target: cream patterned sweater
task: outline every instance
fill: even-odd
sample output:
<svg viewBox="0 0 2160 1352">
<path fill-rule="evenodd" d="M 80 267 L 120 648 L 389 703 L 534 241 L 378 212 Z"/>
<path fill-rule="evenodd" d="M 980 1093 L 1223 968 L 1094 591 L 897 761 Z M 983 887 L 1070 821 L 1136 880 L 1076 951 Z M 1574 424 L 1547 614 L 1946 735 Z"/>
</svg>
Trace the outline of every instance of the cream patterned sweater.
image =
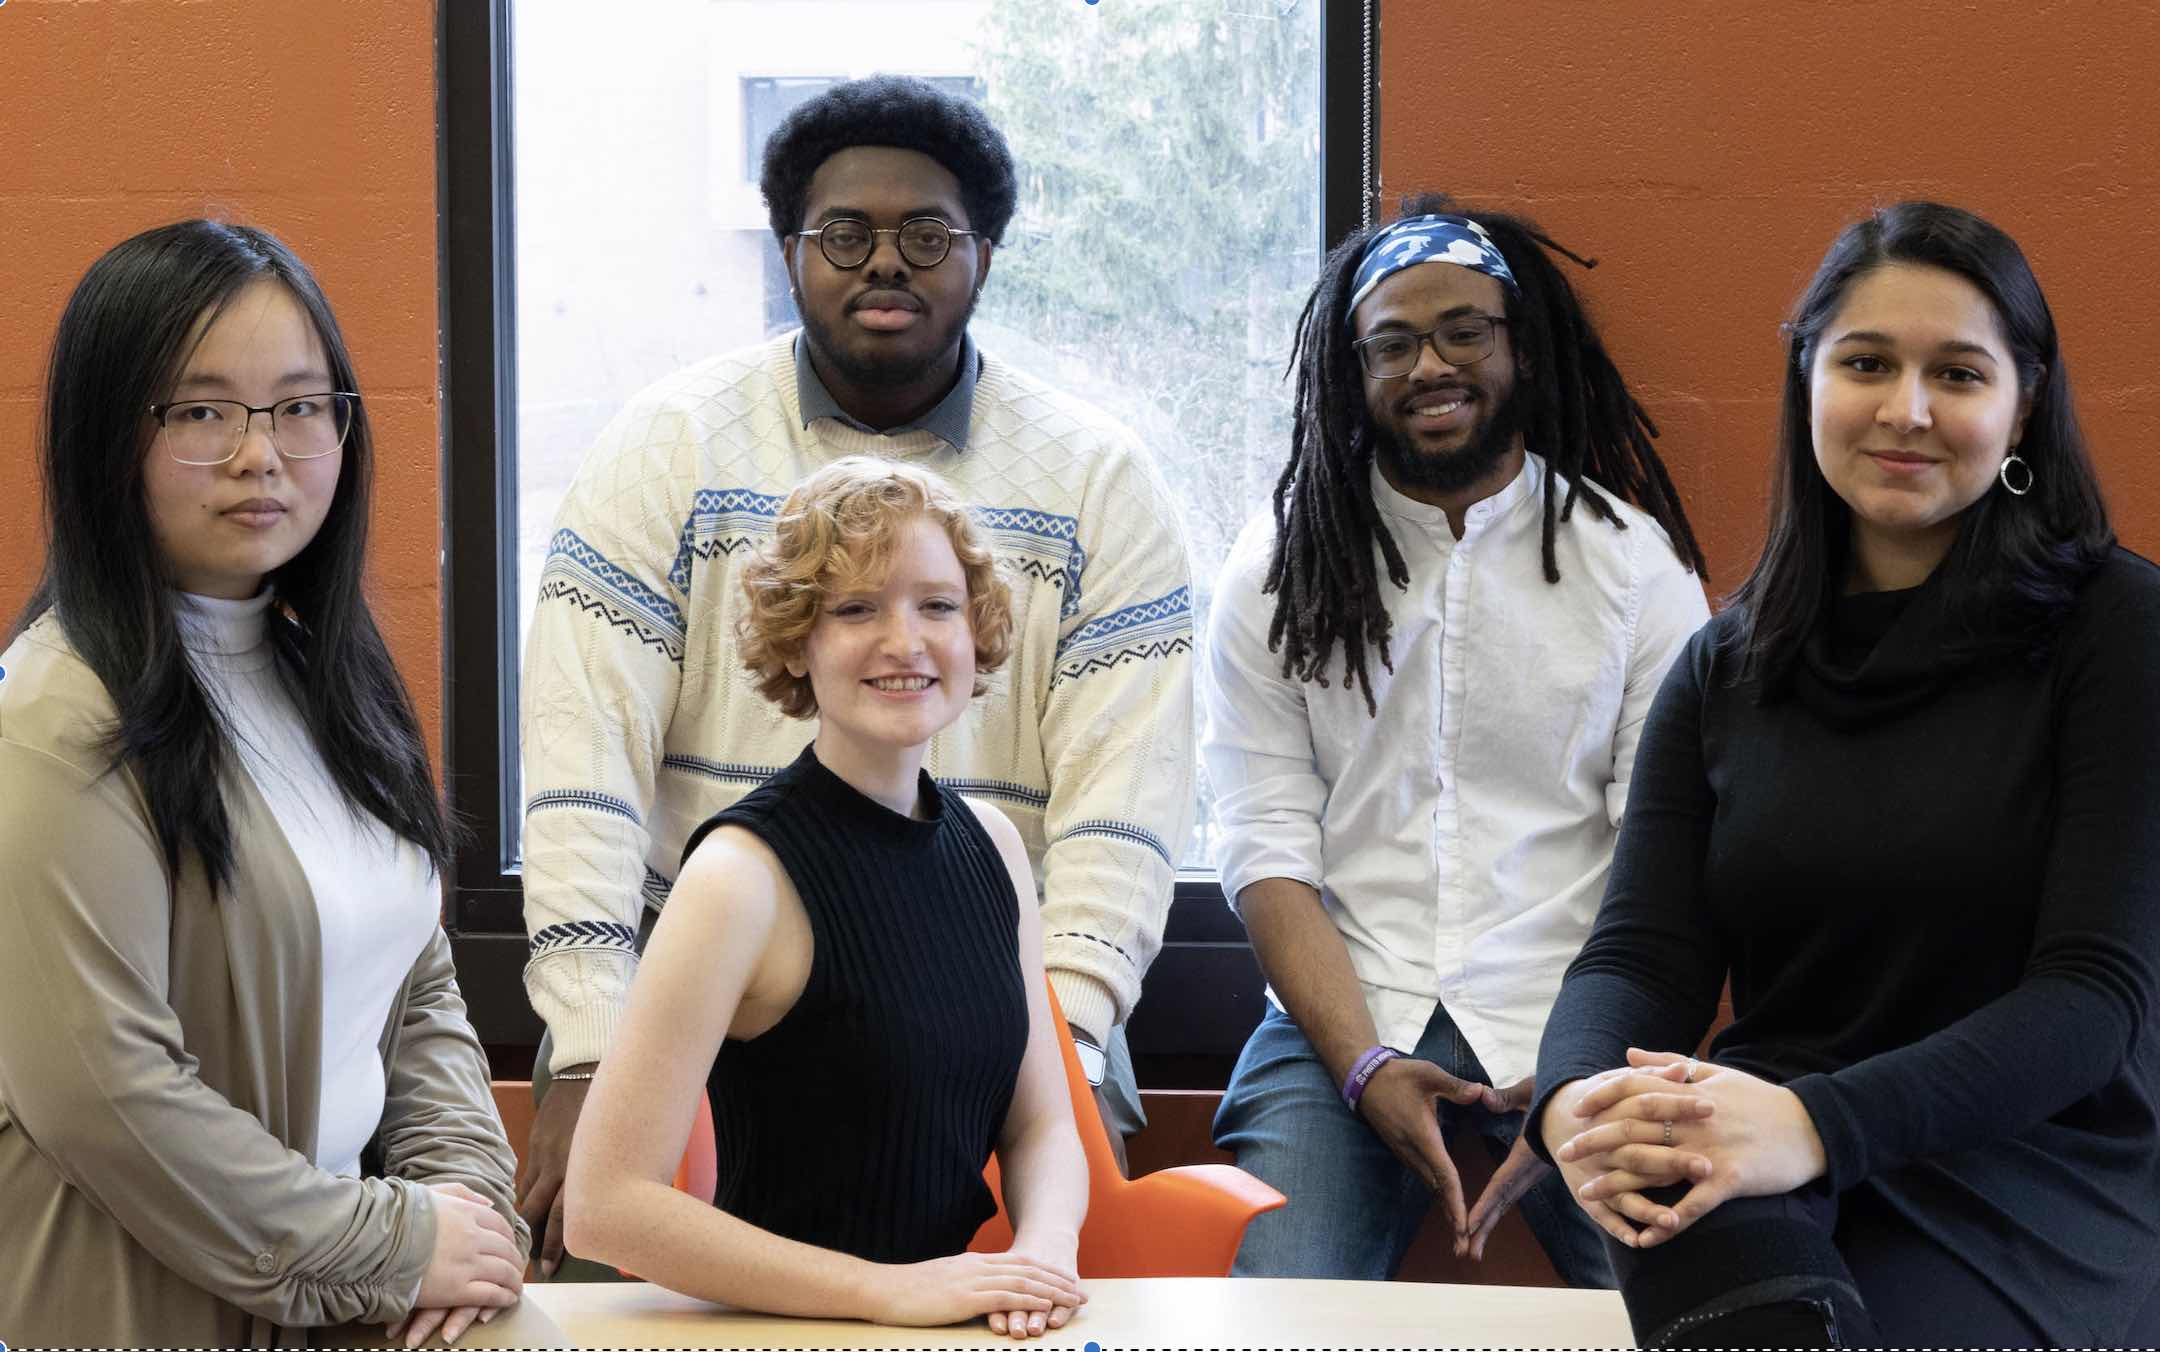
<svg viewBox="0 0 2160 1352">
<path fill-rule="evenodd" d="M 964 452 L 921 430 L 881 437 L 823 418 L 801 425 L 790 334 L 679 371 L 636 396 L 599 437 L 567 494 L 548 552 L 522 670 L 523 887 L 531 950 L 525 978 L 530 999 L 554 1034 L 554 1067 L 600 1059 L 626 1006 L 640 913 L 664 902 L 689 832 L 795 758 L 815 724 L 785 718 L 758 694 L 736 656 L 737 568 L 795 484 L 833 457 L 869 453 L 915 462 L 944 476 L 976 510 L 1014 585 L 1014 653 L 967 715 L 933 742 L 926 766 L 942 783 L 998 803 L 1024 835 L 1042 892 L 1046 966 L 1068 1019 L 1099 1040 L 1128 1015 L 1159 942 L 1193 805 L 1190 572 L 1173 498 L 1132 435 L 1106 416 L 984 354 Z"/>
</svg>

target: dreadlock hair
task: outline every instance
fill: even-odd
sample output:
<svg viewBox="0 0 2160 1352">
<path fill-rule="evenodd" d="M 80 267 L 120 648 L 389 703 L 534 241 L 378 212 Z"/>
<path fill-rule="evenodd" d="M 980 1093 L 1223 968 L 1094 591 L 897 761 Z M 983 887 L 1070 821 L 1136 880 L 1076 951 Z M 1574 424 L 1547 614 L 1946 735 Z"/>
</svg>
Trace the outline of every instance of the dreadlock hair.
<svg viewBox="0 0 2160 1352">
<path fill-rule="evenodd" d="M 1343 646 L 1345 682 L 1356 681 L 1371 713 L 1376 713 L 1366 654 L 1375 649 L 1389 671 L 1391 623 L 1376 574 L 1375 544 L 1396 589 L 1408 587 L 1408 566 L 1371 497 L 1369 473 L 1377 443 L 1346 318 L 1355 275 L 1366 246 L 1386 222 L 1354 232 L 1329 254 L 1301 316 L 1288 370 L 1296 370 L 1291 456 L 1274 489 L 1275 546 L 1263 590 L 1278 597 L 1268 636 L 1271 651 L 1281 646 L 1284 676 L 1321 685 L 1338 641 Z M 1402 215 L 1454 213 L 1480 224 L 1506 259 L 1521 290 L 1506 292 L 1506 319 L 1516 361 L 1529 378 L 1518 383 L 1515 397 L 1524 401 L 1523 439 L 1544 457 L 1542 563 L 1545 581 L 1557 584 L 1556 524 L 1570 519 L 1578 499 L 1617 530 L 1627 528 L 1606 495 L 1616 496 L 1652 514 L 1689 570 L 1706 577 L 1706 564 L 1671 479 L 1651 443 L 1658 429 L 1627 388 L 1551 253 L 1587 268 L 1597 265 L 1554 241 L 1525 217 L 1460 209 L 1445 195 L 1423 195 L 1403 202 Z"/>
</svg>

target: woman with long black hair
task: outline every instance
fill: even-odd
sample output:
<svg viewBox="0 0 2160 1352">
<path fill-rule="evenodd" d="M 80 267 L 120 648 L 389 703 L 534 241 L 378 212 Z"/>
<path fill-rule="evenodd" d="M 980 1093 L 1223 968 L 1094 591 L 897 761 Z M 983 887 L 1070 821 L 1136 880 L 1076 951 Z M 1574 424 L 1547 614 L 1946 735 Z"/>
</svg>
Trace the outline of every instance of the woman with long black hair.
<svg viewBox="0 0 2160 1352">
<path fill-rule="evenodd" d="M 197 219 L 136 235 L 93 263 L 67 303 L 53 347 L 41 433 L 48 549 L 43 577 L 0 664 L 0 1210 L 8 1240 L 0 1270 L 0 1335 L 23 1344 L 177 1345 L 303 1343 L 305 1326 L 365 1321 L 447 1338 L 517 1298 L 527 1237 L 511 1205 L 513 1167 L 440 928 L 436 869 L 452 841 L 413 710 L 361 593 L 373 445 L 360 388 L 328 302 L 304 263 L 264 231 Z"/>
<path fill-rule="evenodd" d="M 2065 357 L 2042 289 L 2012 238 L 1969 211 L 1914 201 L 1877 211 L 1837 237 L 1792 317 L 1771 531 L 1755 571 L 1673 667 L 1647 721 L 1606 900 L 1546 1025 L 1531 1121 L 1587 1211 L 1604 1229 L 1637 1334 L 1646 1346 L 2148 1344 L 2160 1335 L 2160 774 L 2160 569 L 2116 546 L 2074 410 Z M 1689 1058 L 1712 1021 L 1729 972 L 1735 1018 L 1699 1062 Z"/>
</svg>

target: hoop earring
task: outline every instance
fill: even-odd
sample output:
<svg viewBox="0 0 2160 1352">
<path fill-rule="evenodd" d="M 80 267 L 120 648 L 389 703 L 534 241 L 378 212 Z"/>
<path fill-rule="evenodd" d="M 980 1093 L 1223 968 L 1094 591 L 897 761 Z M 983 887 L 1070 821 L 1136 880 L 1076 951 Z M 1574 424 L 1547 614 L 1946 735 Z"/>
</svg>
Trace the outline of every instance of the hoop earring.
<svg viewBox="0 0 2160 1352">
<path fill-rule="evenodd" d="M 2035 483 L 2035 475 L 2029 463 L 2016 453 L 2016 449 L 2012 448 L 1999 467 L 1998 478 L 2005 490 L 2014 496 L 2023 497 L 2031 491 Z M 2022 476 L 2022 485 L 2013 481 L 2013 466 Z"/>
</svg>

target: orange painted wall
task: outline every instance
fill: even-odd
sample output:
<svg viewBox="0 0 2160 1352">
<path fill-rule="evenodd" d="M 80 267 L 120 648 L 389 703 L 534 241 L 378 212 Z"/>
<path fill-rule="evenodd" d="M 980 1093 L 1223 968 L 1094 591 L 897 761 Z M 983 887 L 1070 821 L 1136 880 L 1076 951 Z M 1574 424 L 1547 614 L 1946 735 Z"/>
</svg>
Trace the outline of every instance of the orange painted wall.
<svg viewBox="0 0 2160 1352">
<path fill-rule="evenodd" d="M 102 251 L 138 230 L 186 216 L 209 215 L 265 227 L 285 239 L 320 274 L 352 348 L 379 441 L 370 596 L 435 747 L 440 745 L 439 431 L 436 206 L 435 14 L 433 0 L 362 0 L 334 5 L 269 0 L 0 0 L 0 365 L 0 612 L 11 618 L 34 585 L 43 553 L 36 472 L 36 410 L 53 327 L 73 283 Z"/>
<path fill-rule="evenodd" d="M 1837 227 L 1872 203 L 1921 193 L 1975 207 L 2022 241 L 2053 301 L 2119 529 L 2133 547 L 2160 551 L 2160 476 L 2145 452 L 2160 441 L 2160 406 L 2145 355 L 2160 339 L 2159 139 L 2149 135 L 2160 8 L 2093 0 L 2014 9 L 1961 0 L 1756 6 L 1717 0 L 1526 0 L 1468 10 L 1430 0 L 1382 0 L 1381 166 L 1385 198 L 1428 187 L 1530 212 L 1602 268 L 1578 279 L 1619 361 L 1656 417 L 1721 590 L 1743 573 L 1759 541 L 1780 357 L 1775 325 Z M 431 0 L 367 0 L 330 7 L 255 0 L 0 0 L 0 493 L 0 612 L 12 614 L 34 583 L 40 553 L 33 422 L 44 353 L 65 292 L 100 250 L 137 229 L 189 214 L 218 214 L 275 229 L 319 270 L 345 324 L 381 434 L 372 596 L 434 740 L 441 727 L 434 8 Z"/>
<path fill-rule="evenodd" d="M 1600 268 L 1574 276 L 1623 371 L 1665 432 L 1660 444 L 1709 556 L 1716 594 L 1743 577 L 1760 544 L 1783 358 L 1776 328 L 1838 228 L 1877 203 L 1924 196 L 1976 209 L 2018 238 L 2047 291 L 2120 535 L 2147 555 L 2160 548 L 2160 399 L 2150 356 L 2160 344 L 2160 139 L 2153 135 L 2160 7 L 2092 0 L 2018 6 L 1972 0 L 1822 1 L 1774 6 L 1718 0 L 1525 0 L 1470 6 L 1427 0 L 1382 0 L 1380 165 L 1386 211 L 1408 190 L 1444 190 L 1477 204 L 1526 210 Z"/>
</svg>

